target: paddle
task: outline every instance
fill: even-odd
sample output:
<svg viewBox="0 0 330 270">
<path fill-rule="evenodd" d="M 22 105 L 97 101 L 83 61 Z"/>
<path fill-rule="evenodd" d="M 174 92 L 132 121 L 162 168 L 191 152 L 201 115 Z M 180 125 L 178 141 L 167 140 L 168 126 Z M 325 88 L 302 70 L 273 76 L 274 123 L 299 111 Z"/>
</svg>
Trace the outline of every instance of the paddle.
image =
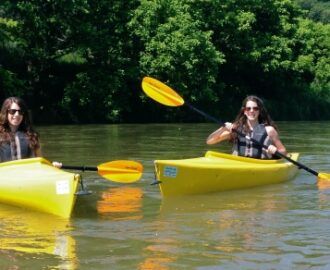
<svg viewBox="0 0 330 270">
<path fill-rule="evenodd" d="M 184 99 L 171 88 L 165 84 L 156 79 L 149 77 L 144 77 L 142 81 L 142 88 L 146 95 L 158 102 L 164 105 L 169 106 L 176 107 L 184 105 L 184 104 L 194 111 L 202 115 L 206 118 L 224 126 L 224 122 L 217 119 L 194 107 L 194 106 L 189 103 L 184 101 Z M 285 159 L 299 167 L 316 176 L 321 179 L 330 180 L 330 174 L 324 173 L 320 173 L 300 163 L 281 153 L 277 151 L 275 155 Z M 262 147 L 265 149 L 269 148 L 267 146 L 254 139 L 247 136 L 241 132 L 236 129 L 232 129 L 232 131 L 245 138 Z"/>
<path fill-rule="evenodd" d="M 97 171 L 99 175 L 103 177 L 108 180 L 121 183 L 131 183 L 139 180 L 142 174 L 143 170 L 143 166 L 139 163 L 134 161 L 122 160 L 116 160 L 118 161 L 113 161 L 100 164 L 96 167 L 84 166 L 75 166 L 63 165 L 60 169 L 76 170 L 87 171 Z"/>
</svg>

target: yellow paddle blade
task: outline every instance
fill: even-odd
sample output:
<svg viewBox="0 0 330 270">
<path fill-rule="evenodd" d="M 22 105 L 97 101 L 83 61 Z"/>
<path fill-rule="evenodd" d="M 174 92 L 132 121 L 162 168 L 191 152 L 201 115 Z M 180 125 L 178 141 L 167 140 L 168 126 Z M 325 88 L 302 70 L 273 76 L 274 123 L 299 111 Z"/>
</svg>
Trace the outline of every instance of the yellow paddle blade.
<svg viewBox="0 0 330 270">
<path fill-rule="evenodd" d="M 326 173 L 319 173 L 318 176 L 318 180 L 325 180 L 330 181 L 330 174 Z"/>
<path fill-rule="evenodd" d="M 116 161 L 108 162 L 101 164 L 97 167 L 99 175 L 109 180 L 122 183 L 130 183 L 138 181 L 141 178 L 143 170 L 143 165 L 138 162 L 125 160 L 118 160 Z"/>
<path fill-rule="evenodd" d="M 179 95 L 171 88 L 165 84 L 156 79 L 149 77 L 144 77 L 142 81 L 142 88 L 146 95 L 158 102 L 164 105 L 174 107 L 181 106 L 185 103 L 184 102 L 183 98 Z"/>
</svg>

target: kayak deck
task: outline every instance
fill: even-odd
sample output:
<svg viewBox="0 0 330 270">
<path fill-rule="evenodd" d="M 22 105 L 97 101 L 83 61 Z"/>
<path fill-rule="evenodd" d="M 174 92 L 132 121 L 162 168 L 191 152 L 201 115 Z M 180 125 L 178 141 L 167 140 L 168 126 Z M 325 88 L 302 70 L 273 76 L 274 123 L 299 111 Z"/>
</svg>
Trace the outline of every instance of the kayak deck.
<svg viewBox="0 0 330 270">
<path fill-rule="evenodd" d="M 51 165 L 49 161 L 43 158 L 34 158 L 18 160 L 0 163 L 0 202 L 6 204 L 13 205 L 60 216 L 66 218 L 70 217 L 76 198 L 76 193 L 80 179 L 80 175 L 66 172 Z"/>
<path fill-rule="evenodd" d="M 207 151 L 204 157 L 175 160 L 154 160 L 155 166 L 156 179 L 160 181 L 159 186 L 163 196 L 169 196 L 206 193 L 246 188 L 283 182 L 294 178 L 298 171 L 297 167 L 291 163 L 283 159 L 273 160 L 265 160 L 248 158 L 212 151 Z M 289 155 L 293 160 L 297 160 L 299 156 L 298 152 Z"/>
</svg>

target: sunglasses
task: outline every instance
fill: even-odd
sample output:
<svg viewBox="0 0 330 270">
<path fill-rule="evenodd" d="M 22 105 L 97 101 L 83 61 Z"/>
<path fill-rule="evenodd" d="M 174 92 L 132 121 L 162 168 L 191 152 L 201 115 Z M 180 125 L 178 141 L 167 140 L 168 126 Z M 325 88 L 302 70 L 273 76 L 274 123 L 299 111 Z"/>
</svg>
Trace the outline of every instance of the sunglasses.
<svg viewBox="0 0 330 270">
<path fill-rule="evenodd" d="M 252 111 L 250 110 L 255 111 L 259 111 L 259 107 L 245 107 L 245 111 Z"/>
<path fill-rule="evenodd" d="M 17 111 L 19 115 L 23 115 L 24 114 L 22 110 L 18 109 L 8 109 L 8 113 L 11 115 L 15 115 L 16 113 Z"/>
</svg>

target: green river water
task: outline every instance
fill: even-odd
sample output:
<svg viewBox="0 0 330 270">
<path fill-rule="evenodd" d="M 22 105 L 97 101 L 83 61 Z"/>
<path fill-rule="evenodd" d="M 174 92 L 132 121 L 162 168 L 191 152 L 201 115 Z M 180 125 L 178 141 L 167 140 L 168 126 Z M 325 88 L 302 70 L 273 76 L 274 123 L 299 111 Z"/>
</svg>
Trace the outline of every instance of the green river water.
<svg viewBox="0 0 330 270">
<path fill-rule="evenodd" d="M 45 157 L 51 160 L 58 160 L 67 165 L 89 165 L 94 166 L 107 161 L 123 159 L 139 161 L 144 165 L 144 173 L 140 181 L 129 185 L 107 181 L 91 171 L 83 173 L 84 181 L 92 195 L 77 198 L 72 218 L 68 220 L 10 206 L 0 205 L 0 270 L 27 269 L 80 269 L 85 270 L 132 269 L 147 270 L 192 269 L 204 270 L 221 269 L 330 269 L 330 185 L 317 183 L 315 176 L 302 170 L 294 180 L 281 184 L 228 192 L 162 199 L 157 186 L 149 185 L 154 179 L 153 160 L 188 158 L 202 156 L 207 150 L 230 151 L 230 146 L 226 143 L 210 146 L 205 145 L 206 136 L 218 127 L 214 124 L 128 124 L 124 125 L 95 125 L 39 127 Z M 330 122 L 279 122 L 280 135 L 289 152 L 300 152 L 300 162 L 319 172 L 330 172 Z"/>
</svg>

